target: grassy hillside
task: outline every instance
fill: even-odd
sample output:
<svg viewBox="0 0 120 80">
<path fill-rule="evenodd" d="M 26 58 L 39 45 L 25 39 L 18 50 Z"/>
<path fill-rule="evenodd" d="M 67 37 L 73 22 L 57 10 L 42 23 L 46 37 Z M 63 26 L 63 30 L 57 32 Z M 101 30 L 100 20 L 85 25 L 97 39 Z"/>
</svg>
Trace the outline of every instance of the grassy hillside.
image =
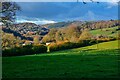
<svg viewBox="0 0 120 80">
<path fill-rule="evenodd" d="M 117 40 L 113 41 L 112 41 L 100 43 L 99 43 L 97 48 L 97 44 L 94 45 L 81 48 L 82 49 L 86 48 L 89 49 L 98 49 L 102 50 L 107 49 L 118 49 L 119 44 L 118 46 L 119 41 Z"/>
<path fill-rule="evenodd" d="M 94 30 L 89 31 L 94 35 L 102 35 L 111 36 L 115 37 L 118 36 L 118 31 L 115 30 L 118 29 L 118 26 L 110 28 L 106 28 Z"/>
<path fill-rule="evenodd" d="M 117 57 L 118 49 L 118 44 L 117 46 L 118 41 L 110 41 L 112 42 L 108 42 L 100 43 L 99 45 L 100 49 L 98 50 L 97 51 L 95 45 L 94 45 L 86 47 L 73 49 L 61 51 L 59 51 L 51 53 L 34 55 L 25 56 L 17 57 L 4 57 L 3 60 L 3 78 L 41 78 L 62 78 L 68 78 L 66 77 L 73 78 L 117 78 L 118 76 L 118 55 Z M 113 46 L 110 46 L 111 45 Z"/>
</svg>

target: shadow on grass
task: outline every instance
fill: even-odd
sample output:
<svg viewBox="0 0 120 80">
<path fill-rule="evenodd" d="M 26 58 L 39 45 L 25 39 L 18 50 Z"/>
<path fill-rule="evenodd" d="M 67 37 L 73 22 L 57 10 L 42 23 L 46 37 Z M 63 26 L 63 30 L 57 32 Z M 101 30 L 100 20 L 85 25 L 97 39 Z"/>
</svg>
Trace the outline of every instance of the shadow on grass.
<svg viewBox="0 0 120 80">
<path fill-rule="evenodd" d="M 83 51 L 95 51 L 99 49 L 82 49 L 84 50 L 80 50 Z"/>
<path fill-rule="evenodd" d="M 106 50 L 96 51 L 93 49 L 88 49 L 86 53 L 83 52 L 82 54 L 86 54 L 81 56 L 81 54 L 75 55 L 70 55 L 66 54 L 57 56 L 58 55 L 50 56 L 32 56 L 14 57 L 4 57 L 3 60 L 3 78 L 12 78 L 17 77 L 28 78 L 26 77 L 35 78 L 84 78 L 110 78 L 108 77 L 116 78 L 118 74 L 117 70 L 118 70 L 117 60 L 116 55 L 109 55 L 111 54 L 117 54 L 118 49 L 114 50 Z M 92 54 L 86 55 L 88 51 L 89 51 L 92 53 Z M 105 56 L 101 53 L 108 54 L 107 56 Z M 91 55 L 94 54 L 97 56 L 95 56 Z M 71 52 L 72 54 L 71 50 L 69 53 Z M 95 51 L 93 52 L 91 52 L 91 51 Z M 40 53 L 39 55 L 41 55 Z"/>
</svg>

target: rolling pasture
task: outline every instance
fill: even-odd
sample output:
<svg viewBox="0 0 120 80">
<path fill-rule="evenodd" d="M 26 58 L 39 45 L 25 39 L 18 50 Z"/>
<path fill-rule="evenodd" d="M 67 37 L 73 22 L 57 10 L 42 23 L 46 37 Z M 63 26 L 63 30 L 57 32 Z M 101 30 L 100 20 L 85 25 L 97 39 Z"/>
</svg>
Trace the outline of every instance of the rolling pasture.
<svg viewBox="0 0 120 80">
<path fill-rule="evenodd" d="M 106 42 L 98 44 L 99 49 L 97 49 L 96 45 L 89 46 L 80 48 L 66 50 L 53 52 L 41 54 L 34 55 L 30 55 L 13 57 L 3 57 L 3 78 L 118 78 L 118 65 L 119 59 L 118 61 L 119 56 L 118 51 L 118 40 L 114 41 Z"/>
<path fill-rule="evenodd" d="M 116 30 L 120 27 L 118 26 L 115 27 L 107 28 L 100 29 L 92 30 L 89 32 L 94 35 L 101 35 L 113 37 L 117 37 L 118 35 L 119 30 Z"/>
</svg>

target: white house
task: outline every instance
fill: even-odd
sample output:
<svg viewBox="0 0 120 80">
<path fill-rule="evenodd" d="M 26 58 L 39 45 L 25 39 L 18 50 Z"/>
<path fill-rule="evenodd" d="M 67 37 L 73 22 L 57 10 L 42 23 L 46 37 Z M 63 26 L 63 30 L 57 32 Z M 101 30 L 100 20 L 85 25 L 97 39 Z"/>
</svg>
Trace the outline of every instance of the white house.
<svg viewBox="0 0 120 80">
<path fill-rule="evenodd" d="M 51 44 L 50 43 L 46 43 L 47 46 Z"/>
</svg>

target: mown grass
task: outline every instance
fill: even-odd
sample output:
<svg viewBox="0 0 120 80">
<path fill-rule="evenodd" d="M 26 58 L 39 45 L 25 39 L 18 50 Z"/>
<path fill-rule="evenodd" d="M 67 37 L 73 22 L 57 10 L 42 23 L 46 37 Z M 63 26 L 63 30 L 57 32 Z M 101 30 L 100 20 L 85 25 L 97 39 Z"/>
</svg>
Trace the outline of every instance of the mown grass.
<svg viewBox="0 0 120 80">
<path fill-rule="evenodd" d="M 12 57 L 3 57 L 3 78 L 117 78 L 118 76 L 118 62 L 119 62 L 118 58 L 119 58 L 117 42 L 119 41 L 112 41 L 110 42 L 100 43 L 99 45 L 99 49 L 96 49 L 96 45 L 80 48 L 73 49 L 61 51 L 58 51 L 50 53 L 33 55 L 26 56 Z M 103 49 L 102 47 L 110 47 L 106 49 L 105 48 Z M 111 44 L 112 46 L 109 45 Z M 100 48 L 101 47 L 101 50 Z"/>
</svg>

